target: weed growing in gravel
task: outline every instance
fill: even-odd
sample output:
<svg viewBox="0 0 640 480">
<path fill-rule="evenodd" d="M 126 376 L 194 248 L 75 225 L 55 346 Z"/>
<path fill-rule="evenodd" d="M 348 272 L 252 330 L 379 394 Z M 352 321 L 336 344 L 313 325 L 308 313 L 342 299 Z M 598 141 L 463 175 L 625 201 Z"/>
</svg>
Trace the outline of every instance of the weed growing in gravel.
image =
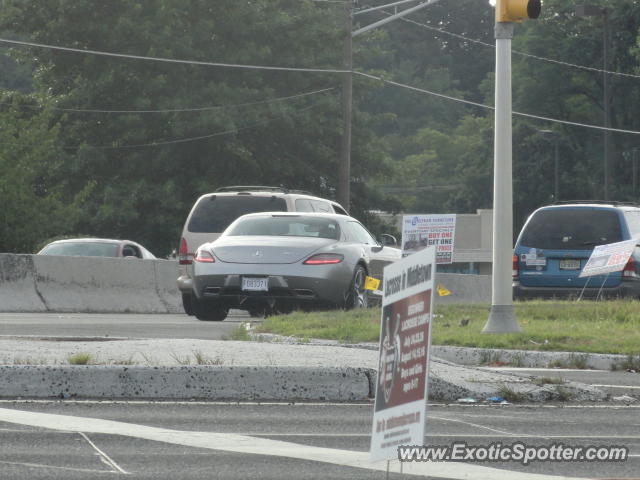
<svg viewBox="0 0 640 480">
<path fill-rule="evenodd" d="M 562 384 L 566 382 L 562 378 L 552 377 L 538 377 L 533 380 L 533 383 L 539 386 L 541 386 L 549 384 Z"/>
<path fill-rule="evenodd" d="M 221 365 L 225 362 L 221 358 L 217 357 L 214 359 L 208 357 L 200 351 L 194 351 L 193 354 L 197 365 Z"/>
<path fill-rule="evenodd" d="M 504 384 L 498 389 L 498 395 L 502 397 L 509 402 L 514 403 L 521 402 L 525 400 L 525 395 L 521 393 L 516 391 Z"/>
<path fill-rule="evenodd" d="M 72 354 L 67 357 L 68 363 L 72 365 L 86 365 L 94 363 L 95 358 L 94 358 L 93 354 L 84 352 L 77 352 L 79 353 Z"/>
</svg>

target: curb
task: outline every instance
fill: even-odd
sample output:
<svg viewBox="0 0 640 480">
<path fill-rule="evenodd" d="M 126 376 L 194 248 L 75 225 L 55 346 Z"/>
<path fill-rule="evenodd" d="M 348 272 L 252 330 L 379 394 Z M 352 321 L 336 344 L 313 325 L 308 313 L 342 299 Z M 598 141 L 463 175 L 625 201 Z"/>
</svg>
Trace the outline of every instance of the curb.
<svg viewBox="0 0 640 480">
<path fill-rule="evenodd" d="M 370 370 L 363 368 L 348 368 L 221 366 L 210 366 L 150 367 L 93 366 L 0 366 L 0 398 L 100 398 L 123 399 L 191 399 L 252 401 L 333 401 L 337 402 L 366 401 L 371 398 L 370 383 Z"/>
<path fill-rule="evenodd" d="M 157 399 L 252 401 L 309 401 L 364 402 L 373 400 L 378 372 L 371 368 L 245 366 L 168 366 L 160 367 L 92 365 L 72 366 L 0 366 L 0 398 L 54 398 Z M 507 388 L 522 401 L 537 402 L 570 400 L 581 401 L 599 401 L 607 399 L 605 393 L 585 385 L 569 382 L 559 390 L 556 385 L 533 385 L 528 377 L 488 372 L 437 361 L 437 373 L 429 376 L 429 399 L 452 402 L 464 397 L 474 397 L 482 400 L 499 394 L 501 388 Z M 452 379 L 461 376 L 462 369 L 465 378 Z"/>
</svg>

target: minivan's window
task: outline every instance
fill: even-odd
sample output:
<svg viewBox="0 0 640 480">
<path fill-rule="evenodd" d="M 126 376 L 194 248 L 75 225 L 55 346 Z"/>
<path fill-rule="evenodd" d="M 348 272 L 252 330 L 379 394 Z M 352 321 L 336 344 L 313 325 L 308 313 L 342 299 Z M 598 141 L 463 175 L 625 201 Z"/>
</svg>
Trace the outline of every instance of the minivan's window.
<svg viewBox="0 0 640 480">
<path fill-rule="evenodd" d="M 627 224 L 630 232 L 631 237 L 636 238 L 640 237 L 640 211 L 634 211 L 628 210 L 630 211 L 625 211 L 625 216 L 627 220 Z"/>
<path fill-rule="evenodd" d="M 225 235 L 230 236 L 256 235 L 267 236 L 286 236 L 317 237 L 338 240 L 340 235 L 340 230 L 337 222 L 329 219 L 313 217 L 299 216 L 257 216 L 239 220 Z"/>
<path fill-rule="evenodd" d="M 54 243 L 47 246 L 39 253 L 43 255 L 68 256 L 87 256 L 110 257 L 117 257 L 119 245 L 118 244 L 102 242 L 80 242 L 76 243 L 68 242 L 62 243 Z"/>
<path fill-rule="evenodd" d="M 617 213 L 611 210 L 579 208 L 581 209 L 562 208 L 537 211 L 527 224 L 519 242 L 521 246 L 543 249 L 574 250 L 590 250 L 596 246 L 621 241 L 622 237 L 620 222 Z"/>
<path fill-rule="evenodd" d="M 250 213 L 254 213 L 270 211 L 287 211 L 287 207 L 285 199 L 273 196 L 237 195 L 230 196 L 215 195 L 203 198 L 197 205 L 188 225 L 188 231 L 195 233 L 218 233 L 224 231 L 234 220 L 243 215 Z"/>
</svg>

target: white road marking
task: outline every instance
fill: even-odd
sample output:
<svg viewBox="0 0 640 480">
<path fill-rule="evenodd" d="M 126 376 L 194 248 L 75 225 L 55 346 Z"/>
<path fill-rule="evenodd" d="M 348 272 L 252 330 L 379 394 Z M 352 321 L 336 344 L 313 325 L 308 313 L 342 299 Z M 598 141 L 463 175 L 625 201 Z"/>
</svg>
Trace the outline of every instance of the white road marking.
<svg viewBox="0 0 640 480">
<path fill-rule="evenodd" d="M 72 467 L 56 466 L 48 465 L 31 463 L 19 462 L 6 461 L 0 460 L 0 464 L 14 465 L 19 466 L 23 466 L 31 468 L 50 469 L 54 469 L 71 471 L 84 472 L 97 473 L 110 474 L 117 473 L 111 470 L 100 470 L 77 468 Z"/>
<path fill-rule="evenodd" d="M 84 432 L 78 432 L 93 448 L 97 453 L 100 458 L 106 465 L 110 466 L 113 470 L 123 474 L 129 474 L 123 469 L 105 453 L 94 444 L 88 437 Z"/>
<path fill-rule="evenodd" d="M 433 419 L 452 422 L 457 423 L 468 425 L 473 427 L 483 429 L 504 435 L 511 436 L 528 436 L 526 435 L 522 435 L 501 430 L 495 429 L 481 425 L 468 422 L 462 420 L 446 418 L 442 417 L 438 417 L 427 415 L 427 419 Z"/>
<path fill-rule="evenodd" d="M 552 373 L 563 372 L 587 372 L 598 373 L 609 372 L 609 370 L 585 369 L 577 369 L 555 368 L 538 368 L 516 367 L 479 367 L 480 369 L 485 370 L 507 371 L 540 372 Z"/>
<path fill-rule="evenodd" d="M 598 387 L 606 387 L 621 388 L 632 389 L 636 389 L 640 390 L 640 386 L 620 385 L 614 385 L 598 384 L 594 384 L 591 386 Z"/>
<path fill-rule="evenodd" d="M 65 431 L 118 435 L 185 446 L 253 455 L 262 455 L 292 458 L 333 464 L 348 467 L 379 471 L 387 471 L 387 462 L 370 463 L 368 452 L 351 451 L 303 445 L 293 443 L 228 433 L 181 431 L 100 419 L 40 413 L 0 408 L 0 421 L 11 423 Z M 569 477 L 538 474 L 506 470 L 470 464 L 439 462 L 416 462 L 402 464 L 402 470 L 405 474 L 447 478 L 451 479 L 498 480 L 569 480 Z M 400 472 L 400 465 L 396 462 L 392 462 L 390 472 Z"/>
</svg>

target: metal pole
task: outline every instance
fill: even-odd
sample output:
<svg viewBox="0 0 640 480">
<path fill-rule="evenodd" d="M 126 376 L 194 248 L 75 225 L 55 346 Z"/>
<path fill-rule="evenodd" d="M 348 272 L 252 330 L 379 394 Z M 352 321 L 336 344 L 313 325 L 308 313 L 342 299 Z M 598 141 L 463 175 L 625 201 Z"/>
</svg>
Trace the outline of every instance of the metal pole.
<svg viewBox="0 0 640 480">
<path fill-rule="evenodd" d="M 520 332 L 521 328 L 517 323 L 513 307 L 512 280 L 512 257 L 513 253 L 512 236 L 513 227 L 512 208 L 512 105 L 511 82 L 511 41 L 513 37 L 514 25 L 510 22 L 496 22 L 495 26 L 496 52 L 494 152 L 493 233 L 492 277 L 492 305 L 490 315 L 482 333 L 501 333 Z"/>
<path fill-rule="evenodd" d="M 633 194 L 635 198 L 637 187 L 637 157 L 638 149 L 634 147 L 633 151 L 632 162 L 632 176 Z"/>
<path fill-rule="evenodd" d="M 604 200 L 609 200 L 610 194 L 611 176 L 610 137 L 610 133 L 609 129 L 611 125 L 610 116 L 609 78 L 608 72 L 609 40 L 609 13 L 607 8 L 603 8 L 602 12 L 603 18 L 603 62 L 604 70 L 603 74 L 604 106 L 604 120 L 605 124 L 604 139 Z"/>
<path fill-rule="evenodd" d="M 350 207 L 350 175 L 351 153 L 352 113 L 352 82 L 353 78 L 351 73 L 353 61 L 352 54 L 353 41 L 352 32 L 352 23 L 353 7 L 352 0 L 346 0 L 345 5 L 345 26 L 346 30 L 344 40 L 343 50 L 344 54 L 344 67 L 348 72 L 343 74 L 342 87 L 343 127 L 343 132 L 341 144 L 341 159 L 338 171 L 338 187 L 337 192 L 338 202 L 349 211 Z"/>
<path fill-rule="evenodd" d="M 554 201 L 560 201 L 559 175 L 559 134 L 556 134 L 554 145 Z"/>
</svg>

